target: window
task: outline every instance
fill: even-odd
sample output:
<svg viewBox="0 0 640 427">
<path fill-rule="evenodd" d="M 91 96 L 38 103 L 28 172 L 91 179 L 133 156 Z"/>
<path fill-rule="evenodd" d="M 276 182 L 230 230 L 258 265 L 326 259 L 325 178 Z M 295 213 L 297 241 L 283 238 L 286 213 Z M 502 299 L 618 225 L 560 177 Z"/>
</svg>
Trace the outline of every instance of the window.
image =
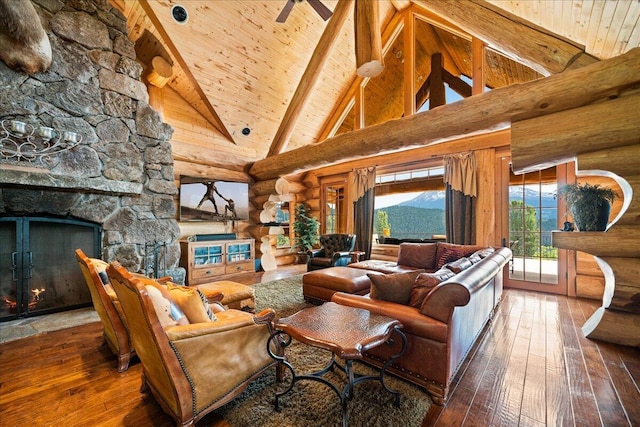
<svg viewBox="0 0 640 427">
<path fill-rule="evenodd" d="M 377 175 L 374 226 L 374 242 L 394 242 L 398 239 L 411 239 L 415 240 L 432 239 L 440 239 L 446 234 L 445 215 L 445 196 L 443 178 L 444 170 L 443 166 L 416 169 Z"/>
<path fill-rule="evenodd" d="M 276 216 L 275 214 L 276 221 L 282 228 L 282 234 L 278 234 L 276 240 L 276 248 L 290 248 L 293 236 L 291 234 L 293 231 L 290 225 L 291 209 L 293 204 L 288 202 L 277 202 L 276 205 Z"/>
<path fill-rule="evenodd" d="M 347 233 L 348 226 L 347 223 L 349 208 L 347 204 L 347 175 L 340 175 L 323 181 L 321 185 L 321 234 L 343 233 Z"/>
</svg>

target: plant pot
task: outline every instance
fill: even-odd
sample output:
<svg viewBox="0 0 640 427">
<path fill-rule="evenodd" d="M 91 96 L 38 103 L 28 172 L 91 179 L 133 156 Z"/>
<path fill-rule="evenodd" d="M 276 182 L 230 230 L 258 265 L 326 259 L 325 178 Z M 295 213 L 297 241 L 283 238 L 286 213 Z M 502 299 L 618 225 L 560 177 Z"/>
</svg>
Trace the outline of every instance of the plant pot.
<svg viewBox="0 0 640 427">
<path fill-rule="evenodd" d="M 583 206 L 578 203 L 574 204 L 571 209 L 575 224 L 579 231 L 606 231 L 608 223 L 611 207 L 611 203 L 604 201 L 597 205 L 596 209 L 592 206 Z"/>
</svg>

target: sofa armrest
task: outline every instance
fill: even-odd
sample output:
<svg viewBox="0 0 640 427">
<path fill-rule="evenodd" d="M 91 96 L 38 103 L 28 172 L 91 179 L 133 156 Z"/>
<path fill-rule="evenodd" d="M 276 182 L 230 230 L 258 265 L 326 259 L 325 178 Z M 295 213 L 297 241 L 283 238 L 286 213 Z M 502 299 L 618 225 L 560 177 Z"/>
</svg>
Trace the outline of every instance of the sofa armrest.
<svg viewBox="0 0 640 427">
<path fill-rule="evenodd" d="M 376 300 L 372 299 L 368 296 L 364 296 L 339 292 L 333 294 L 331 300 L 341 305 L 365 309 L 373 313 L 387 316 L 399 320 L 403 325 L 403 330 L 408 333 L 441 342 L 446 342 L 447 334 L 447 324 L 424 315 L 416 308 L 382 300 Z"/>
</svg>

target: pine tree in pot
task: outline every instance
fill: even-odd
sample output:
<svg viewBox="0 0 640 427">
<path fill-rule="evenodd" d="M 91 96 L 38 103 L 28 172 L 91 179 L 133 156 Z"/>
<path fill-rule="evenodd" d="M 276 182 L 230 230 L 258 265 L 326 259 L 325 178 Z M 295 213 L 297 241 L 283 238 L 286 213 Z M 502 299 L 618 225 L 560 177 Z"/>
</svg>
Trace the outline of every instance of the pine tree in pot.
<svg viewBox="0 0 640 427">
<path fill-rule="evenodd" d="M 302 261 L 306 263 L 307 254 L 319 241 L 318 231 L 320 224 L 317 218 L 309 215 L 310 208 L 306 204 L 302 203 L 295 207 L 295 220 L 294 224 L 295 240 L 295 245 L 298 249 L 298 254 L 303 256 Z"/>
<path fill-rule="evenodd" d="M 588 184 L 581 185 L 576 183 L 567 185 L 560 188 L 559 194 L 565 197 L 567 205 L 571 212 L 577 227 L 579 231 L 605 231 L 606 229 L 610 212 L 611 204 L 618 196 L 615 191 L 607 187 L 602 187 L 598 184 L 594 185 Z"/>
</svg>

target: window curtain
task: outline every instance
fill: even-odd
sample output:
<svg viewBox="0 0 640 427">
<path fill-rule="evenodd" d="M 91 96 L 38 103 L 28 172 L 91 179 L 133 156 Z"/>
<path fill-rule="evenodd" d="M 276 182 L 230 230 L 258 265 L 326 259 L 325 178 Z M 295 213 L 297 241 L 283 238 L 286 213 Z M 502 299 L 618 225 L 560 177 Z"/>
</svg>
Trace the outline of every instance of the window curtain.
<svg viewBox="0 0 640 427">
<path fill-rule="evenodd" d="M 354 234 L 356 234 L 356 244 L 355 249 L 365 253 L 362 259 L 370 259 L 372 246 L 374 219 L 375 183 L 376 167 L 353 170 L 351 188 L 355 190 L 354 201 Z"/>
<path fill-rule="evenodd" d="M 457 154 L 444 156 L 445 166 L 444 180 L 446 189 L 445 196 L 446 227 L 447 241 L 451 243 L 462 244 L 475 244 L 475 209 L 477 193 L 477 166 L 475 156 L 473 152 Z"/>
</svg>

